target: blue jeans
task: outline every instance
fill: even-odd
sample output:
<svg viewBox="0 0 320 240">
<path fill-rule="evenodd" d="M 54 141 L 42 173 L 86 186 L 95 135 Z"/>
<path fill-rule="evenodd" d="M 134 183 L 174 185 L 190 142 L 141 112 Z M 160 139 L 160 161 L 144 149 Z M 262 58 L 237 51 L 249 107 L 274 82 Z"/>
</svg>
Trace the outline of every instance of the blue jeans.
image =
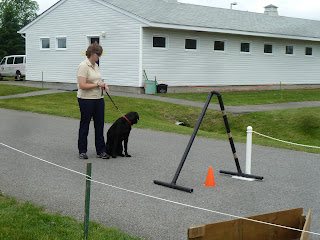
<svg viewBox="0 0 320 240">
<path fill-rule="evenodd" d="M 80 108 L 81 116 L 79 131 L 78 140 L 78 145 L 79 153 L 86 153 L 87 151 L 89 127 L 92 118 L 93 118 L 95 133 L 95 141 L 96 153 L 99 154 L 106 151 L 106 147 L 104 137 L 104 123 L 105 107 L 105 103 L 103 98 L 99 99 L 84 99 L 78 98 L 79 108 Z"/>
</svg>

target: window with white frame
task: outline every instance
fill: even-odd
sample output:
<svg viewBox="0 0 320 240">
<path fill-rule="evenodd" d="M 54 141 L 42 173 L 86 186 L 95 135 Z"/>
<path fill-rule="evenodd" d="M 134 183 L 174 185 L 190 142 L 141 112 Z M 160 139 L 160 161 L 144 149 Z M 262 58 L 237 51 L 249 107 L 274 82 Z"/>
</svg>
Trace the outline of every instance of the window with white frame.
<svg viewBox="0 0 320 240">
<path fill-rule="evenodd" d="M 197 48 L 197 39 L 194 39 L 189 38 L 185 39 L 185 49 L 190 50 L 196 50 Z"/>
<path fill-rule="evenodd" d="M 264 44 L 264 53 L 267 54 L 273 54 L 273 44 Z"/>
<path fill-rule="evenodd" d="M 251 44 L 248 42 L 242 42 L 240 47 L 240 51 L 243 53 L 250 53 L 251 51 Z"/>
<path fill-rule="evenodd" d="M 41 38 L 40 41 L 40 49 L 50 49 L 50 38 Z"/>
<path fill-rule="evenodd" d="M 164 36 L 153 36 L 153 48 L 167 48 L 167 38 Z"/>
<path fill-rule="evenodd" d="M 289 45 L 290 46 L 286 46 L 286 55 L 293 55 L 294 53 L 294 47 Z"/>
<path fill-rule="evenodd" d="M 306 47 L 305 50 L 305 55 L 310 56 L 314 55 L 313 54 L 313 53 L 312 49 L 313 51 L 312 47 Z"/>
<path fill-rule="evenodd" d="M 67 38 L 65 37 L 56 37 L 56 49 L 66 49 L 67 47 Z"/>
<path fill-rule="evenodd" d="M 225 51 L 225 41 L 214 41 L 214 50 L 217 51 Z"/>
</svg>

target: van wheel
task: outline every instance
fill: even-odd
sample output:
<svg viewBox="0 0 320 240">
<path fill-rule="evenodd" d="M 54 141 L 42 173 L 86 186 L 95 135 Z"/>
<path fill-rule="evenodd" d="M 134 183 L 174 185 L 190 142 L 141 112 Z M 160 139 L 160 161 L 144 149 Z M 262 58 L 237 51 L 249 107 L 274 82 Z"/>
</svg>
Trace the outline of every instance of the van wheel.
<svg viewBox="0 0 320 240">
<path fill-rule="evenodd" d="M 0 74 L 0 81 L 3 81 L 3 78 Z"/>
</svg>

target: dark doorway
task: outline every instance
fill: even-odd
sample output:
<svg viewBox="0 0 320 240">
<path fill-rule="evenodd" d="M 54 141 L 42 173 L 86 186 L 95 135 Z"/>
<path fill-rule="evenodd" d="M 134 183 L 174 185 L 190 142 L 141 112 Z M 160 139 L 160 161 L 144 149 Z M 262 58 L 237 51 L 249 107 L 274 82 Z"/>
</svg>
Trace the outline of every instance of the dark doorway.
<svg viewBox="0 0 320 240">
<path fill-rule="evenodd" d="M 99 45 L 99 42 L 100 38 L 98 37 L 91 37 L 90 40 L 90 44 L 94 44 L 92 43 L 97 42 Z M 96 63 L 98 64 L 99 67 L 99 59 Z"/>
<path fill-rule="evenodd" d="M 99 38 L 95 37 L 93 37 L 90 39 L 90 43 L 93 44 L 95 42 L 97 42 L 99 45 Z"/>
</svg>

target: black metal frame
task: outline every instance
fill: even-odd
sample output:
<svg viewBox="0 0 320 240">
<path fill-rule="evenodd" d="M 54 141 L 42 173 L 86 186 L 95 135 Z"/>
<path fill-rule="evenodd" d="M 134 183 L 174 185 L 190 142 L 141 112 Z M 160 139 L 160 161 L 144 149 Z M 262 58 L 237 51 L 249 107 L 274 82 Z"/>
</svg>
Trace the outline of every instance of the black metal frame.
<svg viewBox="0 0 320 240">
<path fill-rule="evenodd" d="M 263 179 L 263 177 L 242 173 L 241 169 L 232 137 L 226 113 L 220 92 L 216 91 L 211 91 L 208 96 L 202 111 L 197 122 L 192 135 L 187 146 L 183 156 L 177 169 L 173 179 L 171 183 L 155 180 L 154 179 L 154 183 L 160 185 L 171 188 L 191 193 L 192 193 L 194 189 L 186 187 L 177 185 L 176 182 L 178 178 L 186 159 L 194 140 L 204 116 L 209 104 L 211 99 L 214 94 L 218 96 L 219 103 L 227 132 L 229 139 L 230 144 L 233 154 L 235 162 L 237 168 L 237 172 L 232 172 L 228 171 L 220 170 L 220 173 L 228 174 L 242 177 L 247 178 L 251 178 L 261 180 Z"/>
</svg>

